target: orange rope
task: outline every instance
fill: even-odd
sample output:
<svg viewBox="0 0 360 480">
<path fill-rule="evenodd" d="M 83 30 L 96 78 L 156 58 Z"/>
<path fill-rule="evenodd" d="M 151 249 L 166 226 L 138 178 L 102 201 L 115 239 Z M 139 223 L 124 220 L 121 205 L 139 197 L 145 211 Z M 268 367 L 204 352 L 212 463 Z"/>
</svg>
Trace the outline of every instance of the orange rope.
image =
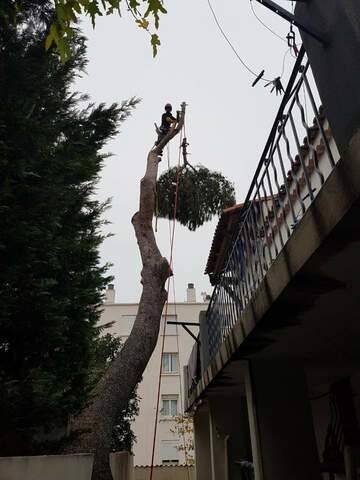
<svg viewBox="0 0 360 480">
<path fill-rule="evenodd" d="M 169 276 L 167 282 L 167 297 L 165 307 L 163 333 L 161 352 L 160 363 L 159 376 L 156 408 L 154 429 L 154 433 L 152 451 L 151 463 L 150 476 L 150 480 L 153 478 L 154 461 L 156 441 L 158 418 L 160 397 L 161 381 L 162 365 L 162 361 L 164 349 L 168 307 L 169 292 L 171 275 L 172 275 L 173 255 L 175 225 L 178 202 L 178 198 L 179 182 L 181 171 L 180 167 L 181 149 L 179 148 L 177 171 L 176 184 L 174 204 L 173 221 L 173 226 L 172 230 L 170 250 L 169 271 Z M 180 137 L 180 146 L 182 142 L 183 130 L 181 130 Z"/>
</svg>

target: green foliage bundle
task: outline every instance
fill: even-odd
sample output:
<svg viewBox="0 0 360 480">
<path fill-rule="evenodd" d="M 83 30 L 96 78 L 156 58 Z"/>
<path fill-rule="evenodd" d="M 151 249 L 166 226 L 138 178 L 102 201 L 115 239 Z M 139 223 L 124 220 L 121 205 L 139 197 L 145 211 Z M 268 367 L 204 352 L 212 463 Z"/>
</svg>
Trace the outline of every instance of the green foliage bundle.
<svg viewBox="0 0 360 480">
<path fill-rule="evenodd" d="M 220 215 L 223 209 L 235 205 L 235 193 L 233 184 L 226 179 L 223 175 L 218 172 L 213 172 L 203 167 L 197 167 L 196 169 L 182 168 L 180 173 L 178 195 L 178 202 L 176 220 L 193 231 L 206 222 L 211 220 L 214 215 Z M 177 168 L 175 167 L 163 173 L 159 178 L 157 184 L 158 217 L 173 219 L 177 173 Z"/>
<path fill-rule="evenodd" d="M 101 229 L 104 222 L 102 217 L 107 205 L 96 200 L 94 194 L 99 175 L 106 155 L 99 153 L 108 140 L 117 133 L 119 124 L 128 116 L 137 101 L 133 99 L 120 105 L 84 105 L 87 98 L 72 92 L 73 80 L 86 66 L 85 47 L 82 37 L 73 35 L 70 46 L 72 55 L 64 65 L 53 50 L 46 52 L 43 45 L 54 15 L 50 2 L 28 0 L 17 15 L 15 25 L 1 21 L 0 30 L 0 226 L 0 455 L 10 455 L 36 452 L 35 440 L 40 440 L 56 428 L 64 425 L 69 417 L 83 407 L 96 380 L 93 370 L 96 363 L 96 344 L 100 335 L 98 325 L 103 290 L 110 279 L 107 273 L 108 266 L 99 264 L 99 247 L 103 240 Z"/>
</svg>

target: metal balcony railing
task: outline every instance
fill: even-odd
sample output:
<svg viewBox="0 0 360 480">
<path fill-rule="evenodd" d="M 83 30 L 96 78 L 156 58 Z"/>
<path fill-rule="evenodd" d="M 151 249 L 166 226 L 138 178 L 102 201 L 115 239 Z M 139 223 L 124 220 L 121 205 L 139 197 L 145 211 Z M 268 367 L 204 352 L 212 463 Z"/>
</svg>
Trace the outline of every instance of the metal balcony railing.
<svg viewBox="0 0 360 480">
<path fill-rule="evenodd" d="M 302 47 L 287 87 L 284 97 L 252 182 L 244 204 L 242 217 L 231 245 L 226 263 L 215 288 L 206 315 L 206 322 L 208 345 L 200 348 L 209 348 L 207 357 L 211 360 L 216 354 L 221 344 L 253 297 L 268 270 L 294 231 L 340 157 L 322 108 L 308 62 Z"/>
</svg>

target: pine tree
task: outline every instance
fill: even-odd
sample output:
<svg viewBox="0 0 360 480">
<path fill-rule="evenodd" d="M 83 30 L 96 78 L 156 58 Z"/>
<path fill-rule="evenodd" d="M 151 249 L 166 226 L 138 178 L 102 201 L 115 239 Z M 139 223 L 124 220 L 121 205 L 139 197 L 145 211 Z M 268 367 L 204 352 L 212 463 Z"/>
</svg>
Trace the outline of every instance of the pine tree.
<svg viewBox="0 0 360 480">
<path fill-rule="evenodd" d="M 96 353 L 94 346 L 99 336 L 98 323 L 103 290 L 109 280 L 107 265 L 101 265 L 98 250 L 103 238 L 101 231 L 106 204 L 95 200 L 94 190 L 106 156 L 100 152 L 108 140 L 116 134 L 119 124 L 126 119 L 137 102 L 134 98 L 120 105 L 81 107 L 88 98 L 72 92 L 74 78 L 86 67 L 86 53 L 84 39 L 78 34 L 71 39 L 71 58 L 63 65 L 54 49 L 45 51 L 44 42 L 53 17 L 51 1 L 25 1 L 14 25 L 0 14 L 0 312 L 0 455 L 36 453 L 39 443 L 47 432 L 66 425 L 67 419 L 83 407 L 96 380 L 92 371 Z M 1 3 L 3 11 L 13 2 L 7 0 Z"/>
<path fill-rule="evenodd" d="M 174 212 L 176 180 L 179 174 L 179 183 L 176 214 L 176 220 L 190 230 L 194 231 L 206 222 L 211 220 L 216 215 L 221 215 L 224 209 L 235 205 L 235 192 L 233 184 L 220 173 L 212 171 L 204 167 L 200 166 L 188 168 L 185 166 L 180 167 L 179 172 L 177 167 L 171 168 L 163 173 L 159 178 L 157 182 L 157 214 L 159 217 L 172 219 Z"/>
</svg>

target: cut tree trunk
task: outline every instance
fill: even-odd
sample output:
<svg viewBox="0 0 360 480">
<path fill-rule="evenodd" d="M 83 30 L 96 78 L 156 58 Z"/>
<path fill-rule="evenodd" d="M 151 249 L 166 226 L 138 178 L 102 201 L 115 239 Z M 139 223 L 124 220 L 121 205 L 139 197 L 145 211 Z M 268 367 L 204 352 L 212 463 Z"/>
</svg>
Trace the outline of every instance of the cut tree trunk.
<svg viewBox="0 0 360 480">
<path fill-rule="evenodd" d="M 156 198 L 156 185 L 158 169 L 158 164 L 160 160 L 159 154 L 167 143 L 180 131 L 184 123 L 185 113 L 185 104 L 183 102 L 179 122 L 175 129 L 167 134 L 148 154 L 146 171 L 140 185 L 140 200 L 139 211 L 133 216 L 132 220 L 142 260 L 141 282 L 143 287 L 136 318 L 130 335 L 117 357 L 111 364 L 93 392 L 89 405 L 74 419 L 71 427 L 74 439 L 65 447 L 65 453 L 94 453 L 94 464 L 92 480 L 112 480 L 109 462 L 109 457 L 113 428 L 132 393 L 143 374 L 157 343 L 162 313 L 167 297 L 165 282 L 171 274 L 171 268 L 166 258 L 162 257 L 157 245 L 152 224 Z"/>
</svg>

